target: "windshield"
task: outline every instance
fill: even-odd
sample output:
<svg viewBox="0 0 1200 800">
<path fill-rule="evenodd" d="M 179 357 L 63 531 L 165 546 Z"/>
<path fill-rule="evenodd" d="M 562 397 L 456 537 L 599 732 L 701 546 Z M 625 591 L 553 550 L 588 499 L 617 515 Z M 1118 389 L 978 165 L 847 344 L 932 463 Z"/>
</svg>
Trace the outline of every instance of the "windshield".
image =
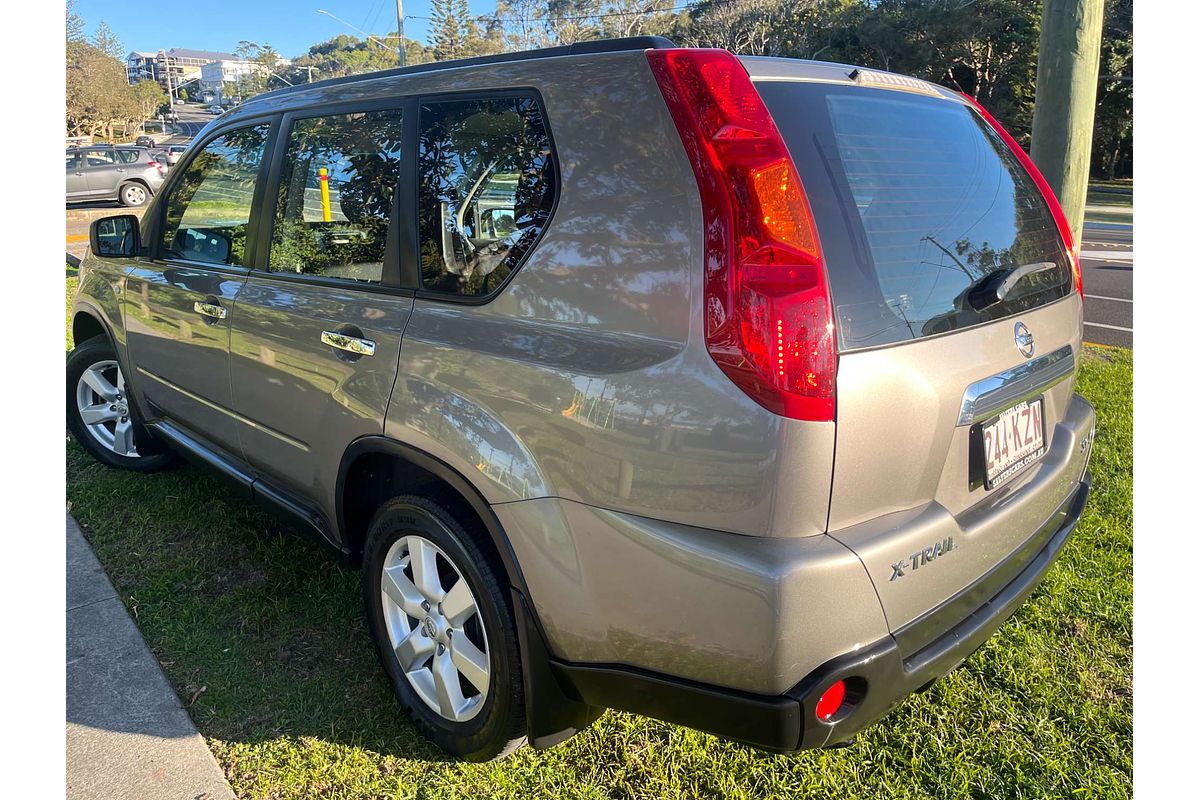
<svg viewBox="0 0 1200 800">
<path fill-rule="evenodd" d="M 898 91 L 817 83 L 761 82 L 756 85 L 786 141 L 806 189 L 819 230 L 836 311 L 837 328 L 843 350 L 893 343 L 957 330 L 1015 314 L 1066 296 L 1073 286 L 1071 267 L 1051 212 L 1036 185 L 996 133 L 969 107 L 943 99 Z"/>
</svg>

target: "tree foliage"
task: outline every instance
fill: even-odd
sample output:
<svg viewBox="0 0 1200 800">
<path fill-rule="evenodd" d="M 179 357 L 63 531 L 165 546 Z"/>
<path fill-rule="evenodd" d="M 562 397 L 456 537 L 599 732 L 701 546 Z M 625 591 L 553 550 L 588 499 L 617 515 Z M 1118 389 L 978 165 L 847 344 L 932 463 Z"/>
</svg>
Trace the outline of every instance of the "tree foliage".
<svg viewBox="0 0 1200 800">
<path fill-rule="evenodd" d="M 144 114 L 133 87 L 129 85 L 123 63 L 85 42 L 70 42 L 67 49 L 66 90 L 66 119 L 69 136 L 89 135 L 111 139 L 118 130 L 125 136 L 134 127 L 153 113 Z M 161 89 L 154 83 L 154 87 L 161 95 Z"/>
<path fill-rule="evenodd" d="M 109 26 L 106 21 L 101 20 L 91 38 L 91 43 L 96 49 L 113 58 L 122 60 L 126 57 L 126 52 L 122 43 Z"/>
</svg>

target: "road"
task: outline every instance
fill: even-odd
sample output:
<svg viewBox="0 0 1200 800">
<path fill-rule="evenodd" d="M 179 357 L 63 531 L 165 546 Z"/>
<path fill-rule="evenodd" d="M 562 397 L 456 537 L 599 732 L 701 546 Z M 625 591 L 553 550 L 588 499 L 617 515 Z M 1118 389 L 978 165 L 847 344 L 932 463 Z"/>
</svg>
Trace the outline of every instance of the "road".
<svg viewBox="0 0 1200 800">
<path fill-rule="evenodd" d="M 1133 233 L 1132 222 L 1128 223 L 1085 223 L 1081 255 L 1084 289 L 1084 338 L 1088 343 L 1133 348 Z"/>
</svg>

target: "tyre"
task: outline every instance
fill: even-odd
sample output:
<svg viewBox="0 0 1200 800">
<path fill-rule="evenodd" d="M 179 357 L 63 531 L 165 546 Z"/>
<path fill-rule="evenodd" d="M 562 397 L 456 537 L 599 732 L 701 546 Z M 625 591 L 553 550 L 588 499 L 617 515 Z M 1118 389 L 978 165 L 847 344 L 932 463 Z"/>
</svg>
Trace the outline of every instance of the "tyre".
<svg viewBox="0 0 1200 800">
<path fill-rule="evenodd" d="M 525 742 L 525 709 L 520 656 L 508 586 L 502 567 L 484 553 L 454 516 L 434 502 L 416 496 L 399 496 L 381 506 L 370 525 L 363 562 L 363 585 L 368 624 L 381 661 L 399 699 L 417 729 L 448 753 L 466 760 L 482 762 L 507 755 Z"/>
<path fill-rule="evenodd" d="M 139 183 L 130 182 L 121 186 L 119 190 L 119 199 L 122 205 L 129 207 L 138 207 L 143 205 L 149 200 L 150 194 L 147 188 Z"/>
<path fill-rule="evenodd" d="M 96 336 L 78 345 L 69 355 L 67 361 L 67 427 L 81 446 L 98 460 L 108 466 L 143 472 L 155 471 L 170 464 L 175 458 L 158 443 L 138 420 L 125 387 L 124 375 L 106 336 Z"/>
</svg>

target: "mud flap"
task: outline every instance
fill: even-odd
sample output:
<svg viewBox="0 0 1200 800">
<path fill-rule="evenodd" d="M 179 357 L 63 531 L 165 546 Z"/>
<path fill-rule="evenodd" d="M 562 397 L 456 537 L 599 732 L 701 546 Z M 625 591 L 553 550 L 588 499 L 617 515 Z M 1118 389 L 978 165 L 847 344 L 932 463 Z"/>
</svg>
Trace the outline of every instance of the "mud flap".
<svg viewBox="0 0 1200 800">
<path fill-rule="evenodd" d="M 528 735 L 528 742 L 535 749 L 546 749 L 561 743 L 591 725 L 604 712 L 604 708 L 585 704 L 563 688 L 550 665 L 550 654 L 525 598 L 517 589 L 512 589 L 512 597 L 522 665 Z"/>
</svg>

